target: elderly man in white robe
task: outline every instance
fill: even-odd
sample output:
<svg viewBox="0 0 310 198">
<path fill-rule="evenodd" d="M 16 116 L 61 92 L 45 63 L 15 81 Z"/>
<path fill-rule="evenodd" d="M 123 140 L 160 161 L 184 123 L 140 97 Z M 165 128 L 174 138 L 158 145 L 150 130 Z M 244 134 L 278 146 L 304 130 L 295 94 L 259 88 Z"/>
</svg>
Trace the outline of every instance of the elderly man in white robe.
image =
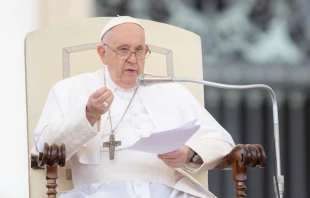
<svg viewBox="0 0 310 198">
<path fill-rule="evenodd" d="M 230 152 L 234 144 L 231 137 L 190 93 L 186 88 L 178 84 L 159 84 L 146 87 L 139 87 L 136 83 L 136 77 L 144 72 L 145 59 L 149 56 L 149 50 L 145 42 L 145 33 L 143 27 L 136 19 L 125 16 L 113 18 L 103 29 L 101 36 L 102 44 L 98 46 L 97 51 L 105 68 L 93 73 L 86 73 L 63 80 L 54 85 L 49 94 L 38 124 L 34 132 L 34 138 L 38 148 L 42 148 L 44 141 L 48 143 L 65 143 L 67 160 L 72 159 L 72 176 L 74 189 L 60 196 L 62 198 L 96 197 L 123 198 L 145 197 L 150 198 L 204 198 L 215 197 L 208 189 L 207 170 L 213 169 L 225 155 Z M 126 149 L 140 139 L 162 130 L 175 128 L 194 119 L 198 119 L 199 129 L 179 150 L 159 155 Z M 110 151 L 111 140 L 113 144 L 114 150 Z"/>
</svg>

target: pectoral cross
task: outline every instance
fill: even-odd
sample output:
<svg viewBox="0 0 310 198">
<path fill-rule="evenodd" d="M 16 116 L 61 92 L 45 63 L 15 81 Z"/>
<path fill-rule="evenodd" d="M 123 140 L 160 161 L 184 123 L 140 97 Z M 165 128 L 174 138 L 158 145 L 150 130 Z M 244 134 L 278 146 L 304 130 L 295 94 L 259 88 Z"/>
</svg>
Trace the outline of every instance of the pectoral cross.
<svg viewBox="0 0 310 198">
<path fill-rule="evenodd" d="M 115 137 L 112 133 L 112 136 L 111 134 L 108 142 L 104 142 L 103 145 L 103 147 L 109 147 L 109 152 L 110 160 L 113 160 L 114 158 L 115 148 L 116 146 L 120 146 L 121 145 L 121 141 L 115 141 Z"/>
</svg>

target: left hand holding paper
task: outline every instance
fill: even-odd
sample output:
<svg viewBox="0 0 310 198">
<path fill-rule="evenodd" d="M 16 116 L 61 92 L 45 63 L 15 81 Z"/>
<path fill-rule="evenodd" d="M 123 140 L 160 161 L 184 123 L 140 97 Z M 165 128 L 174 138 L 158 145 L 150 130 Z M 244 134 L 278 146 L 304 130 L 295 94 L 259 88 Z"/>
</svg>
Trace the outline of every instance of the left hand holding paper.
<svg viewBox="0 0 310 198">
<path fill-rule="evenodd" d="M 191 158 L 194 154 L 194 152 L 192 149 L 185 145 L 184 145 L 178 150 L 173 152 L 162 154 L 158 154 L 158 156 L 157 157 L 162 160 L 165 164 L 173 168 L 179 168 L 183 167 L 186 163 L 188 163 Z"/>
</svg>

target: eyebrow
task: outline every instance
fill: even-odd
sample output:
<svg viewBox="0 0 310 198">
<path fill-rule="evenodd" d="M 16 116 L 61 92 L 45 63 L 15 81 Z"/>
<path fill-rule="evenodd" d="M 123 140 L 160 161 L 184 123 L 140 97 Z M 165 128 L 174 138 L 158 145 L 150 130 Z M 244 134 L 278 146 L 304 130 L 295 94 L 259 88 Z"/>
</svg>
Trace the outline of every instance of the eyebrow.
<svg viewBox="0 0 310 198">
<path fill-rule="evenodd" d="M 116 48 L 118 49 L 122 47 L 125 47 L 129 48 L 131 47 L 127 44 L 123 44 L 119 46 Z M 135 49 L 142 48 L 143 48 L 143 45 L 139 45 L 135 47 Z"/>
</svg>

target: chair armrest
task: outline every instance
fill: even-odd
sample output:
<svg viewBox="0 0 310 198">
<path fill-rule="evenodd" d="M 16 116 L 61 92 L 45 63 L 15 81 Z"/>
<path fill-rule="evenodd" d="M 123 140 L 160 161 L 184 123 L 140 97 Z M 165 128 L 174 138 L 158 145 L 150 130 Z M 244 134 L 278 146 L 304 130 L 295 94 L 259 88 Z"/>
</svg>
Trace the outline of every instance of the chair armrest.
<svg viewBox="0 0 310 198">
<path fill-rule="evenodd" d="M 66 145 L 62 144 L 59 146 L 55 144 L 54 143 L 51 147 L 46 143 L 45 142 L 43 151 L 38 154 L 40 155 L 31 155 L 31 168 L 36 169 L 43 169 L 45 166 L 46 174 L 46 178 L 47 182 L 46 186 L 48 189 L 47 193 L 48 198 L 56 198 L 57 191 L 56 191 L 58 175 L 58 166 L 62 167 L 65 166 L 66 158 L 66 153 L 65 146 Z"/>
<path fill-rule="evenodd" d="M 266 165 L 266 159 L 267 159 L 264 147 L 258 144 L 245 144 L 247 145 L 241 144 L 239 144 L 234 147 L 230 153 L 226 155 L 223 159 L 216 167 L 216 168 L 221 169 L 229 168 L 234 164 L 232 163 L 236 163 L 238 164 L 240 168 L 251 167 L 259 166 L 263 169 Z"/>
<path fill-rule="evenodd" d="M 32 169 L 44 169 L 44 167 L 40 167 L 38 164 L 37 160 L 38 156 L 34 154 L 31 154 L 31 164 L 30 164 Z"/>
<path fill-rule="evenodd" d="M 221 169 L 229 168 L 232 167 L 233 171 L 233 180 L 236 184 L 235 188 L 236 190 L 236 197 L 239 198 L 243 198 L 247 195 L 245 193 L 246 187 L 245 182 L 247 179 L 247 167 L 253 167 L 258 166 L 263 169 L 266 165 L 266 159 L 267 159 L 264 147 L 258 144 L 247 144 L 245 145 L 241 144 L 237 144 L 229 154 L 224 157 L 222 161 L 216 166 L 216 168 Z"/>
</svg>

